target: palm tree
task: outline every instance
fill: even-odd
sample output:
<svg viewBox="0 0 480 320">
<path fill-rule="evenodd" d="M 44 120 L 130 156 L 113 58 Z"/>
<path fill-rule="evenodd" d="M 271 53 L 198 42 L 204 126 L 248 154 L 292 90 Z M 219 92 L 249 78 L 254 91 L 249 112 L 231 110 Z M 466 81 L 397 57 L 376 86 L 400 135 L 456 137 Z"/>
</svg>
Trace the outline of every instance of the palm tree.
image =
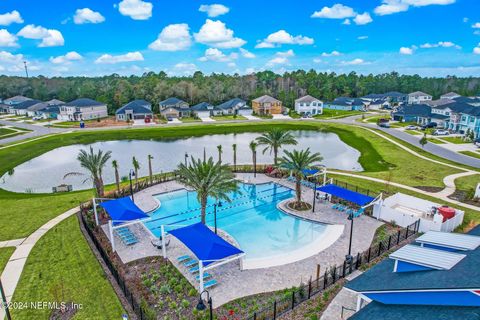
<svg viewBox="0 0 480 320">
<path fill-rule="evenodd" d="M 254 177 L 256 177 L 256 159 L 257 161 L 256 154 L 256 149 L 258 145 L 258 143 L 253 140 L 252 140 L 249 145 L 249 147 L 252 152 L 252 160 L 254 172 Z"/>
<path fill-rule="evenodd" d="M 121 191 L 120 190 L 120 182 L 119 169 L 118 171 L 119 167 L 117 160 L 113 160 L 112 163 L 112 167 L 114 168 L 115 172 L 115 180 L 117 192 Z"/>
<path fill-rule="evenodd" d="M 233 173 L 227 165 L 223 165 L 219 162 L 215 162 L 211 156 L 207 161 L 192 158 L 190 163 L 187 165 L 180 163 L 176 171 L 180 178 L 180 181 L 186 186 L 193 189 L 197 192 L 197 198 L 201 205 L 201 220 L 205 225 L 206 217 L 206 209 L 208 196 L 216 199 L 223 200 L 230 202 L 229 193 L 237 190 L 237 182 Z"/>
<path fill-rule="evenodd" d="M 236 158 L 237 154 L 236 156 L 237 146 L 237 144 L 232 144 L 233 154 L 233 159 L 234 171 L 236 171 L 236 167 L 237 157 Z"/>
<path fill-rule="evenodd" d="M 268 150 L 270 150 L 270 155 L 273 151 L 274 159 L 274 164 L 277 165 L 277 161 L 278 153 L 279 149 L 281 149 L 283 145 L 296 145 L 297 141 L 293 135 L 288 131 L 277 128 L 273 128 L 273 129 L 269 131 L 264 133 L 256 139 L 259 145 L 266 145 L 262 152 L 264 153 Z"/>
<path fill-rule="evenodd" d="M 218 145 L 217 147 L 218 153 L 218 160 L 221 164 L 222 160 L 222 145 Z"/>
<path fill-rule="evenodd" d="M 153 159 L 153 156 L 149 154 L 148 157 L 149 174 L 150 183 L 152 184 L 153 182 L 153 177 L 152 164 L 151 160 Z"/>
<path fill-rule="evenodd" d="M 132 159 L 132 163 L 135 173 L 135 186 L 137 189 L 138 185 L 138 171 L 140 168 L 140 164 L 134 155 Z"/>
<path fill-rule="evenodd" d="M 291 151 L 293 152 L 285 151 L 284 152 L 285 155 L 280 159 L 281 166 L 286 168 L 292 171 L 292 173 L 296 179 L 296 202 L 294 206 L 299 208 L 302 204 L 301 197 L 301 180 L 304 175 L 302 171 L 305 169 L 308 169 L 323 160 L 323 157 L 318 153 L 311 153 L 309 148 L 300 151 L 296 150 Z"/>
<path fill-rule="evenodd" d="M 80 150 L 79 154 L 77 155 L 77 159 L 80 163 L 81 167 L 85 168 L 89 172 L 90 176 L 83 181 L 85 182 L 91 180 L 95 189 L 97 197 L 104 197 L 104 185 L 102 175 L 103 169 L 108 161 L 111 157 L 111 150 L 104 153 L 101 149 L 95 154 L 91 146 L 89 152 L 84 150 Z M 78 172 L 70 172 L 65 175 L 64 178 L 71 175 L 85 175 L 84 173 Z"/>
</svg>

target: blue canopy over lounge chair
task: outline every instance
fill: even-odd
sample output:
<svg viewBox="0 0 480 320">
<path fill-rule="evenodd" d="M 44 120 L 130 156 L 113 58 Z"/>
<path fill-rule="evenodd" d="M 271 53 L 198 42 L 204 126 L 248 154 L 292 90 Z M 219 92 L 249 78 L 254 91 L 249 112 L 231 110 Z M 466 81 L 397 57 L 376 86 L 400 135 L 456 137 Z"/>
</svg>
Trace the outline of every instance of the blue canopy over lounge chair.
<svg viewBox="0 0 480 320">
<path fill-rule="evenodd" d="M 328 184 L 317 188 L 317 192 L 318 191 L 324 192 L 345 200 L 356 204 L 360 206 L 363 206 L 372 202 L 375 198 L 356 192 L 340 187 L 334 184 Z"/>
<path fill-rule="evenodd" d="M 122 198 L 117 199 L 103 202 L 99 205 L 104 208 L 107 212 L 113 221 L 118 221 L 113 223 L 116 224 L 147 218 L 150 217 L 145 213 L 127 196 Z"/>
<path fill-rule="evenodd" d="M 320 171 L 316 169 L 303 169 L 302 172 L 304 176 L 310 176 L 314 175 Z"/>
<path fill-rule="evenodd" d="M 192 225 L 176 229 L 169 232 L 188 247 L 198 259 L 202 261 L 204 266 L 231 256 L 243 253 L 243 251 L 232 245 L 213 232 L 202 223 L 197 223 Z"/>
</svg>

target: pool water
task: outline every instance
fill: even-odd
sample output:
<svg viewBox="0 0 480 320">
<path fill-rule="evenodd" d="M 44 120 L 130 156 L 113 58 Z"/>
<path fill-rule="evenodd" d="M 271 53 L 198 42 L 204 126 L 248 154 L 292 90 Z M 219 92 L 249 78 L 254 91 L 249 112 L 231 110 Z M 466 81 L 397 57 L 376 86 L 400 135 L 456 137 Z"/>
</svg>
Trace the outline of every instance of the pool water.
<svg viewBox="0 0 480 320">
<path fill-rule="evenodd" d="M 266 258 L 279 255 L 283 255 L 301 248 L 318 240 L 322 237 L 327 226 L 322 224 L 298 218 L 285 213 L 277 208 L 277 203 L 294 196 L 294 191 L 290 189 L 275 183 L 268 183 L 258 185 L 239 183 L 238 191 L 230 194 L 231 202 L 222 202 L 222 206 L 217 208 L 217 227 L 225 231 L 235 239 L 246 255 L 246 259 Z M 161 236 L 161 225 L 189 225 L 200 221 L 200 205 L 198 201 L 196 192 L 189 192 L 184 189 L 162 194 L 156 196 L 161 206 L 151 214 L 152 220 L 145 223 L 155 236 Z M 206 224 L 213 227 L 214 223 L 213 204 L 215 199 L 208 199 Z M 176 227 L 166 227 L 166 231 Z"/>
</svg>

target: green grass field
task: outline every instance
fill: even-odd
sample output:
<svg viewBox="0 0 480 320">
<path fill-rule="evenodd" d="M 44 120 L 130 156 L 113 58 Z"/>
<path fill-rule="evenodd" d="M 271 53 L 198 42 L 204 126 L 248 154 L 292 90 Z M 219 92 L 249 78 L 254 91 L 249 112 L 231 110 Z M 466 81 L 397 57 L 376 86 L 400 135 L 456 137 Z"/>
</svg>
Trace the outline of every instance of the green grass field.
<svg viewBox="0 0 480 320">
<path fill-rule="evenodd" d="M 353 111 L 335 110 L 324 108 L 322 114 L 320 115 L 315 115 L 314 118 L 319 119 L 329 119 L 342 118 L 357 115 L 364 114 L 360 111 Z"/>
<path fill-rule="evenodd" d="M 417 130 L 405 130 L 403 131 L 412 135 L 423 135 L 423 133 Z"/>
<path fill-rule="evenodd" d="M 81 304 L 82 308 L 75 314 L 75 319 L 121 319 L 124 310 L 104 273 L 92 252 L 80 230 L 78 221 L 76 216 L 72 216 L 58 225 L 40 239 L 31 252 L 24 269 L 12 301 L 65 301 Z M 12 319 L 48 319 L 51 311 L 47 309 L 13 309 L 12 314 Z"/>
<path fill-rule="evenodd" d="M 240 120 L 244 120 L 248 119 L 241 115 L 234 116 L 232 115 L 223 115 L 221 116 L 216 116 L 210 117 L 213 119 L 217 121 L 227 121 Z"/>
<path fill-rule="evenodd" d="M 9 128 L 0 128 L 0 138 L 2 138 L 4 136 L 13 134 L 17 132 L 16 130 L 13 130 Z"/>
<path fill-rule="evenodd" d="M 459 153 L 472 157 L 480 159 L 480 154 L 476 152 L 470 151 L 459 151 Z"/>
<path fill-rule="evenodd" d="M 429 140 L 427 141 L 435 144 L 444 144 L 447 142 L 442 141 L 439 139 L 431 137 L 431 138 L 426 139 Z"/>
<path fill-rule="evenodd" d="M 476 175 L 467 176 L 458 178 L 455 181 L 456 190 L 457 189 L 466 192 L 468 192 L 473 189 L 475 189 L 478 183 L 480 183 L 480 174 L 476 174 Z"/>
<path fill-rule="evenodd" d="M 0 248 L 0 274 L 2 273 L 5 267 L 8 260 L 11 256 L 15 250 L 15 247 L 3 247 L 5 248 Z"/>
<path fill-rule="evenodd" d="M 190 117 L 183 117 L 179 120 L 185 123 L 197 122 L 201 122 L 202 121 L 198 118 Z"/>
<path fill-rule="evenodd" d="M 470 143 L 465 141 L 464 141 L 462 137 L 454 137 L 442 136 L 441 139 L 451 143 L 457 144 L 461 144 Z"/>
</svg>

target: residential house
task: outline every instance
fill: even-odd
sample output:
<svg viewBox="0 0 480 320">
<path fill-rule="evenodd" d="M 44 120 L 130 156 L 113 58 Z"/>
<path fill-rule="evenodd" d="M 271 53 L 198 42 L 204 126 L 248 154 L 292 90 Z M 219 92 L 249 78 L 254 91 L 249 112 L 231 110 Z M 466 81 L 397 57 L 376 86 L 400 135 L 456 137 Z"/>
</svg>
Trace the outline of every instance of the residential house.
<svg viewBox="0 0 480 320">
<path fill-rule="evenodd" d="M 263 95 L 263 96 L 257 98 L 253 100 L 252 101 L 252 105 L 253 113 L 260 115 L 280 114 L 284 111 L 283 110 L 282 102 L 272 97 L 267 95 Z"/>
<path fill-rule="evenodd" d="M 462 134 L 464 134 L 469 130 L 474 132 L 475 138 L 480 137 L 480 107 L 475 106 L 471 106 L 466 108 L 459 112 L 460 114 L 460 120 L 458 124 L 458 128 L 457 131 Z"/>
<path fill-rule="evenodd" d="M 3 100 L 3 103 L 9 105 L 15 105 L 22 102 L 29 100 L 33 100 L 31 98 L 25 97 L 21 95 L 19 95 Z"/>
<path fill-rule="evenodd" d="M 389 258 L 385 259 L 354 279 L 346 283 L 344 288 L 357 296 L 356 313 L 348 319 L 353 320 L 388 319 L 431 320 L 478 320 L 480 313 L 480 296 L 478 292 L 480 287 L 480 225 L 466 234 L 461 234 L 430 231 L 417 238 L 414 244 L 409 244 L 390 254 Z"/>
<path fill-rule="evenodd" d="M 432 96 L 423 92 L 419 91 L 417 91 L 409 94 L 408 95 L 408 104 L 421 104 L 426 102 L 432 100 Z"/>
<path fill-rule="evenodd" d="M 392 113 L 393 120 L 401 122 L 414 122 L 424 124 L 424 119 L 429 119 L 431 114 L 431 107 L 427 105 L 423 104 L 415 104 L 413 105 L 406 105 L 398 107 L 397 111 Z"/>
<path fill-rule="evenodd" d="M 231 115 L 235 114 L 244 115 L 251 115 L 252 113 L 252 108 L 248 106 L 244 100 L 239 98 L 233 98 L 217 106 L 216 107 L 216 108 L 222 110 L 223 115 Z"/>
<path fill-rule="evenodd" d="M 395 106 L 406 103 L 408 99 L 406 94 L 394 91 L 390 91 L 382 94 L 369 94 L 360 98 L 364 99 L 362 100 L 369 101 L 380 100 L 384 100 L 389 102 L 390 106 Z"/>
<path fill-rule="evenodd" d="M 153 113 L 151 109 L 151 104 L 144 100 L 134 100 L 119 108 L 116 112 L 116 119 L 119 121 L 129 121 L 138 119 L 153 118 Z"/>
<path fill-rule="evenodd" d="M 165 100 L 164 100 L 159 103 L 160 114 L 166 118 L 178 118 L 187 117 L 191 116 L 191 111 L 189 107 L 189 104 L 182 100 L 175 97 L 171 97 Z"/>
<path fill-rule="evenodd" d="M 454 103 L 433 108 L 437 111 L 441 109 L 444 114 L 449 116 L 449 119 L 447 121 L 447 129 L 456 132 L 460 132 L 460 124 L 462 120 L 462 112 L 468 109 L 472 108 L 472 105 L 462 102 L 454 102 Z"/>
<path fill-rule="evenodd" d="M 9 113 L 10 108 L 11 106 L 6 104 L 0 103 L 0 113 L 5 114 L 5 113 Z"/>
<path fill-rule="evenodd" d="M 18 115 L 32 117 L 36 115 L 38 111 L 44 109 L 49 105 L 44 102 L 40 100 L 30 99 L 29 99 L 14 105 L 13 106 L 16 115 Z"/>
<path fill-rule="evenodd" d="M 59 120 L 70 121 L 74 121 L 89 120 L 103 118 L 108 116 L 107 105 L 101 102 L 96 101 L 92 99 L 86 98 L 81 98 L 62 105 L 60 108 Z"/>
<path fill-rule="evenodd" d="M 209 103 L 205 102 L 201 102 L 201 103 L 195 105 L 191 107 L 192 113 L 194 113 L 196 117 L 201 118 L 207 118 L 211 116 L 217 115 L 221 115 L 222 114 L 222 110 L 217 108 Z"/>
<path fill-rule="evenodd" d="M 295 100 L 295 110 L 298 114 L 302 115 L 306 114 L 309 115 L 313 115 L 322 114 L 323 112 L 323 102 L 320 100 L 309 95 L 305 95 L 305 96 Z"/>
<path fill-rule="evenodd" d="M 383 98 L 379 99 L 367 101 L 366 102 L 368 110 L 376 110 L 387 109 L 391 109 L 391 104 L 386 98 Z"/>
<path fill-rule="evenodd" d="M 455 103 L 455 100 L 451 99 L 443 98 L 439 98 L 441 99 L 425 101 L 426 102 L 422 103 L 430 106 L 433 107 L 437 107 L 449 104 Z"/>
<path fill-rule="evenodd" d="M 52 99 L 48 101 L 45 102 L 49 105 L 61 105 L 65 104 L 65 102 L 57 99 Z"/>
<path fill-rule="evenodd" d="M 455 102 L 462 103 L 466 103 L 475 106 L 480 106 L 480 98 L 475 98 L 465 97 L 461 96 L 453 99 Z"/>
<path fill-rule="evenodd" d="M 450 92 L 445 94 L 444 94 L 440 96 L 440 99 L 449 99 L 451 100 L 462 96 L 455 92 Z"/>
<path fill-rule="evenodd" d="M 43 109 L 38 112 L 37 111 L 37 116 L 39 116 L 43 118 L 44 119 L 50 119 L 52 120 L 57 119 L 60 113 L 60 109 L 61 105 L 49 105 L 44 109 Z"/>
<path fill-rule="evenodd" d="M 363 99 L 355 98 L 343 97 L 339 97 L 335 99 L 333 100 L 335 101 L 325 103 L 323 108 L 335 110 L 352 111 L 366 111 L 368 104 L 369 103 L 362 100 Z"/>
</svg>

